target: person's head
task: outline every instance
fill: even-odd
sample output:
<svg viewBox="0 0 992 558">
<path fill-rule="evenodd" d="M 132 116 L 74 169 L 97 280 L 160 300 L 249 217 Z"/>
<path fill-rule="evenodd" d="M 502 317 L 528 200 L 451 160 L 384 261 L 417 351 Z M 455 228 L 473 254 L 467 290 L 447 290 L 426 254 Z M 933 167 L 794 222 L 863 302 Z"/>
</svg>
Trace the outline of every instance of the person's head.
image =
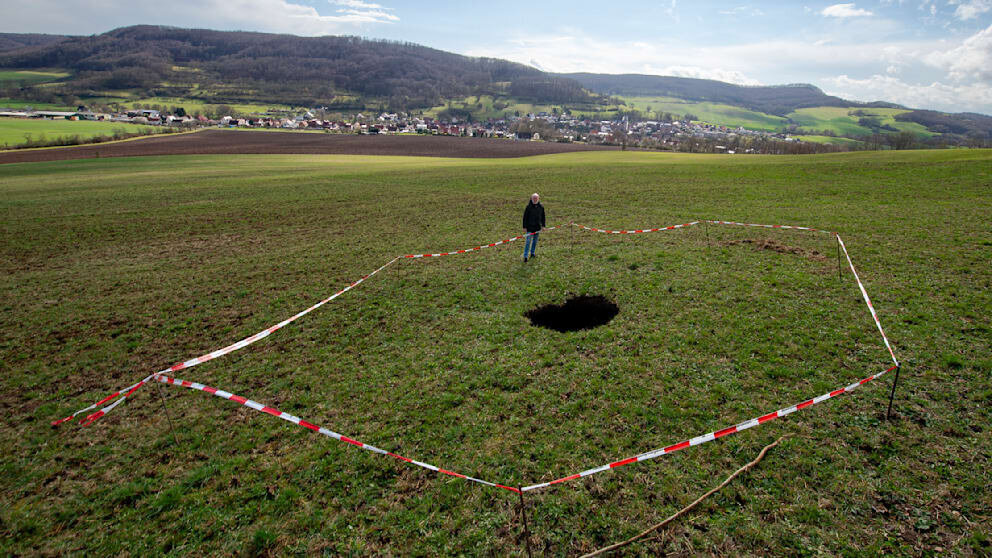
<svg viewBox="0 0 992 558">
<path fill-rule="evenodd" d="M 540 200 L 540 197 L 538 193 L 533 193 L 531 196 L 531 203 L 537 204 Z"/>
</svg>

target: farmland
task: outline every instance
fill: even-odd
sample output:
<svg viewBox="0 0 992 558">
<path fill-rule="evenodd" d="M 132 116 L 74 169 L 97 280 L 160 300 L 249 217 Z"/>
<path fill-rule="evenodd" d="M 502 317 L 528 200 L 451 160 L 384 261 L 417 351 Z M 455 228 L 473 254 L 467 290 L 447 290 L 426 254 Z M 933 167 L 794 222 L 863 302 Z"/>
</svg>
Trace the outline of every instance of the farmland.
<svg viewBox="0 0 992 558">
<path fill-rule="evenodd" d="M 516 495 L 441 476 L 357 449 L 201 392 L 149 385 L 91 427 L 48 424 L 172 363 L 225 345 L 277 323 L 402 254 L 465 248 L 519 234 L 522 207 L 531 191 L 541 192 L 550 225 L 575 222 L 609 228 L 654 227 L 704 218 L 807 225 L 841 232 L 904 367 L 893 421 L 885 421 L 888 379 L 735 436 L 527 495 L 535 551 L 572 556 L 630 536 L 692 501 L 782 434 L 794 434 L 755 468 L 656 539 L 630 547 L 633 553 L 900 555 L 989 553 L 992 497 L 988 478 L 992 425 L 992 270 L 987 266 L 992 245 L 992 153 L 977 149 L 786 157 L 741 157 L 593 151 L 511 159 L 468 159 L 331 155 L 200 155 L 20 163 L 0 166 L 4 234 L 1 265 L 5 429 L 0 430 L 3 554 L 522 554 Z M 885 368 L 888 356 L 849 272 L 838 280 L 835 246 L 830 236 L 794 231 L 702 226 L 634 236 L 562 230 L 543 233 L 536 260 L 522 264 L 520 242 L 450 257 L 400 261 L 338 299 L 246 349 L 176 374 L 269 404 L 358 440 L 465 474 L 515 486 L 552 479 L 715 430 L 841 387 Z M 569 293 L 606 295 L 621 307 L 614 321 L 593 330 L 563 333 L 532 327 L 522 315 L 539 304 L 561 303 Z"/>
<path fill-rule="evenodd" d="M 733 127 L 743 127 L 754 130 L 777 131 L 784 129 L 787 123 L 785 118 L 766 114 L 740 107 L 717 103 L 690 101 L 666 97 L 624 97 L 625 102 L 630 106 L 638 110 L 656 113 L 666 112 L 677 115 L 692 114 L 699 120 L 712 124 Z"/>
<path fill-rule="evenodd" d="M 857 136 L 870 134 L 873 129 L 860 123 L 864 119 L 900 131 L 907 131 L 919 136 L 933 136 L 924 126 L 911 122 L 903 122 L 895 120 L 894 116 L 910 111 L 899 109 L 884 109 L 880 108 L 862 109 L 856 109 L 836 107 L 816 107 L 799 109 L 789 114 L 790 118 L 802 128 L 817 131 L 828 130 L 840 135 L 853 135 Z"/>
<path fill-rule="evenodd" d="M 63 119 L 42 119 L 0 118 L 0 148 L 7 148 L 12 147 L 33 141 L 41 141 L 78 136 L 81 140 L 98 136 L 110 136 L 119 131 L 123 133 L 130 134 L 156 131 L 154 127 L 123 123 L 99 121 L 71 121 Z"/>
<path fill-rule="evenodd" d="M 69 73 L 61 71 L 35 70 L 0 70 L 0 86 L 11 84 L 16 84 L 22 86 L 28 86 L 54 82 L 69 76 Z"/>
</svg>

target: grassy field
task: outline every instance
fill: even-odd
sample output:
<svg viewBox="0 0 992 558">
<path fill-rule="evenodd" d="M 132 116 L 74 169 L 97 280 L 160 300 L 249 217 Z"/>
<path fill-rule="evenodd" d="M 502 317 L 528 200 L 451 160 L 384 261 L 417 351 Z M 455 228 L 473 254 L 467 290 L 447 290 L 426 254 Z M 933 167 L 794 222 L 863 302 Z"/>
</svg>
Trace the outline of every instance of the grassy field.
<svg viewBox="0 0 992 558">
<path fill-rule="evenodd" d="M 862 145 L 862 142 L 848 138 L 828 136 L 810 135 L 792 135 L 802 141 L 845 146 L 855 148 Z"/>
<path fill-rule="evenodd" d="M 920 136 L 930 136 L 935 135 L 924 126 L 913 122 L 899 122 L 894 117 L 909 110 L 874 108 L 855 109 L 838 107 L 816 107 L 796 110 L 788 115 L 791 120 L 803 128 L 812 131 L 830 130 L 838 134 L 859 136 L 872 134 L 872 128 L 859 125 L 859 119 L 864 118 L 875 119 L 881 126 L 889 126 L 899 131 L 908 131 Z"/>
<path fill-rule="evenodd" d="M 135 554 L 522 555 L 516 495 L 441 476 L 343 444 L 199 391 L 150 386 L 90 428 L 49 423 L 176 361 L 226 345 L 282 320 L 403 253 L 464 248 L 517 234 L 528 194 L 541 192 L 551 225 L 573 220 L 611 229 L 656 226 L 703 218 L 809 225 L 841 232 L 904 367 L 893 422 L 884 421 L 890 379 L 735 436 L 528 495 L 533 547 L 539 554 L 574 555 L 630 536 L 667 516 L 716 484 L 781 434 L 794 434 L 753 470 L 666 531 L 666 536 L 627 548 L 631 554 L 798 555 L 987 555 L 992 549 L 992 488 L 988 471 L 992 448 L 992 267 L 992 152 L 953 150 L 782 157 L 740 157 L 608 152 L 506 160 L 465 160 L 331 156 L 213 156 L 86 160 L 0 166 L 2 216 L 2 389 L 0 554 Z M 246 349 L 176 374 L 258 400 L 364 442 L 466 474 L 514 485 L 550 480 L 724 427 L 850 383 L 887 367 L 888 357 L 849 272 L 839 281 L 832 238 L 804 232 L 710 226 L 633 236 L 555 231 L 542 234 L 537 260 L 522 264 L 520 243 L 447 258 L 402 260 L 342 297 Z M 617 302 L 621 313 L 606 327 L 563 334 L 530 326 L 522 314 L 539 304 L 562 302 L 569 293 L 606 295 Z"/>
<path fill-rule="evenodd" d="M 188 114 L 206 114 L 215 112 L 219 106 L 226 105 L 238 114 L 249 115 L 262 114 L 272 112 L 283 112 L 292 111 L 293 107 L 286 105 L 247 103 L 209 103 L 198 99 L 163 97 L 147 97 L 120 102 L 121 106 L 128 108 L 134 108 L 147 105 L 159 105 L 169 107 L 183 107 Z"/>
<path fill-rule="evenodd" d="M 489 95 L 468 96 L 462 99 L 454 100 L 449 104 L 436 106 L 424 111 L 425 116 L 436 118 L 441 113 L 450 107 L 455 109 L 470 111 L 474 120 L 479 121 L 489 119 L 500 119 L 507 115 L 511 116 L 518 115 L 523 116 L 545 112 L 550 114 L 556 107 L 560 112 L 565 108 L 561 105 L 541 104 L 528 103 L 504 97 L 497 99 Z M 583 111 L 573 110 L 573 114 L 580 115 Z"/>
<path fill-rule="evenodd" d="M 144 126 L 117 122 L 95 121 L 71 121 L 63 119 L 50 119 L 0 118 L 0 148 L 9 148 L 26 143 L 29 139 L 37 141 L 43 139 L 53 140 L 60 137 L 78 136 L 83 139 L 99 136 L 108 136 L 113 135 L 115 131 L 122 130 L 126 133 L 137 133 L 143 130 L 152 131 L 158 131 L 159 127 Z"/>
<path fill-rule="evenodd" d="M 692 114 L 699 120 L 707 123 L 731 127 L 743 127 L 755 130 L 776 131 L 784 129 L 788 121 L 784 118 L 725 104 L 706 102 L 687 101 L 680 99 L 664 97 L 623 97 L 629 107 L 654 113 L 667 112 L 677 115 Z"/>
<path fill-rule="evenodd" d="M 9 70 L 0 70 L 0 85 L 11 85 L 28 86 L 57 81 L 70 75 L 69 73 L 61 71 Z"/>
<path fill-rule="evenodd" d="M 65 111 L 73 111 L 77 108 L 53 103 L 41 103 L 22 99 L 0 98 L 0 107 L 6 108 L 19 109 L 30 107 L 36 110 Z"/>
</svg>

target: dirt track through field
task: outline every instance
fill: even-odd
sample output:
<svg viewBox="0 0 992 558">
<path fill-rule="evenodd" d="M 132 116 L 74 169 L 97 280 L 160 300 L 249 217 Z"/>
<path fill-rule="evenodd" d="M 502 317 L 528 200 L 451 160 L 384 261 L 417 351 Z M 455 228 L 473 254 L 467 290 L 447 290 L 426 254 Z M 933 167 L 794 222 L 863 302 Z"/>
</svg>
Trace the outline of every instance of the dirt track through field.
<svg viewBox="0 0 992 558">
<path fill-rule="evenodd" d="M 143 138 L 131 141 L 60 148 L 0 151 L 0 163 L 36 162 L 90 158 L 206 154 L 336 154 L 449 157 L 462 158 L 505 158 L 582 151 L 612 149 L 616 148 L 580 144 L 521 141 L 501 139 L 452 137 L 448 136 L 412 136 L 332 134 L 268 131 L 250 131 L 213 129 L 195 133 Z"/>
</svg>

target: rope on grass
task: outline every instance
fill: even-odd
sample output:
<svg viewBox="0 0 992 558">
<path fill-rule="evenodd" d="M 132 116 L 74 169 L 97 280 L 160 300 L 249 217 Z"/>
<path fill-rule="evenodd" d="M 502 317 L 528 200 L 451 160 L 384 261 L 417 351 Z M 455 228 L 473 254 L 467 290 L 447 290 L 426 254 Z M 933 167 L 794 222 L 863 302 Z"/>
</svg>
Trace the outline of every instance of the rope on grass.
<svg viewBox="0 0 992 558">
<path fill-rule="evenodd" d="M 768 451 L 779 444 L 783 440 L 791 436 L 791 434 L 787 434 L 780 437 L 774 442 L 764 447 L 756 458 L 752 461 L 741 467 L 726 479 L 719 485 L 704 494 L 687 506 L 683 508 L 663 521 L 626 540 L 600 549 L 582 556 L 582 558 L 589 558 L 609 552 L 630 544 L 667 525 L 690 511 L 706 498 L 723 488 L 741 474 L 749 470 L 762 460 Z"/>
</svg>

